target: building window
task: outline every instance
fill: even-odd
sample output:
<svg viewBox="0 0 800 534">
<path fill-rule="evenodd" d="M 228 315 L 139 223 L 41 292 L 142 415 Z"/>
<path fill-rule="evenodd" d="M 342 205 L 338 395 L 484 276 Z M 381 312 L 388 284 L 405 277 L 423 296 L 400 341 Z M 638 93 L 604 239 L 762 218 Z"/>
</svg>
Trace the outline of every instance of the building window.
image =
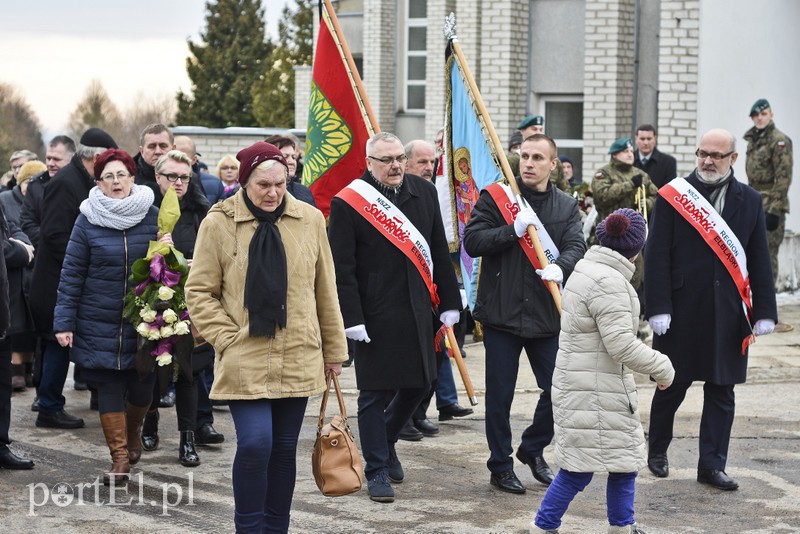
<svg viewBox="0 0 800 534">
<path fill-rule="evenodd" d="M 584 143 L 583 138 L 583 102 L 582 97 L 570 96 L 552 96 L 542 98 L 542 112 L 545 119 L 545 134 L 554 139 L 558 148 L 558 154 L 569 157 L 573 162 L 574 177 L 584 177 L 582 165 Z"/>
<path fill-rule="evenodd" d="M 405 111 L 420 112 L 425 110 L 426 73 L 427 51 L 427 2 L 423 0 L 408 0 L 406 4 L 407 8 L 406 27 L 406 36 L 405 79 L 404 95 Z"/>
</svg>

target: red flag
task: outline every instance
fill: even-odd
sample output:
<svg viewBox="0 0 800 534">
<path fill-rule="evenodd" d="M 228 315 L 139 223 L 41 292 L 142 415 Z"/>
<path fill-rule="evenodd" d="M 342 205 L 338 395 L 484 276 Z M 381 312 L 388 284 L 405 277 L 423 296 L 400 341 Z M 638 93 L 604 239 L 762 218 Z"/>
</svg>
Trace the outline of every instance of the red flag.
<svg viewBox="0 0 800 534">
<path fill-rule="evenodd" d="M 353 73 L 355 80 L 349 74 L 346 62 L 342 56 L 336 42 L 343 43 L 343 37 L 337 34 L 330 18 L 324 13 L 321 20 L 314 62 L 303 172 L 303 184 L 310 187 L 318 207 L 327 218 L 331 199 L 345 186 L 362 175 L 366 167 L 366 143 L 370 136 L 365 118 L 365 112 L 359 104 L 353 84 L 361 82 L 357 72 Z M 345 42 L 343 49 L 348 53 Z"/>
</svg>

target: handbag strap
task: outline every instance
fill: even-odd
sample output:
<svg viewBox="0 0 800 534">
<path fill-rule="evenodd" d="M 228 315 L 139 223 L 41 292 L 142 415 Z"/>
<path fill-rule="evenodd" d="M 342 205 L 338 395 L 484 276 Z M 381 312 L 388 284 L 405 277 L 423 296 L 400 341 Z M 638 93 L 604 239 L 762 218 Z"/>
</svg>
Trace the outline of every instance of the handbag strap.
<svg viewBox="0 0 800 534">
<path fill-rule="evenodd" d="M 328 397 L 329 396 L 331 383 L 333 383 L 337 397 L 341 416 L 346 422 L 347 416 L 345 406 L 338 378 L 332 369 L 326 373 L 326 388 L 321 402 L 320 413 L 318 424 L 318 432 L 323 427 L 325 419 Z"/>
</svg>

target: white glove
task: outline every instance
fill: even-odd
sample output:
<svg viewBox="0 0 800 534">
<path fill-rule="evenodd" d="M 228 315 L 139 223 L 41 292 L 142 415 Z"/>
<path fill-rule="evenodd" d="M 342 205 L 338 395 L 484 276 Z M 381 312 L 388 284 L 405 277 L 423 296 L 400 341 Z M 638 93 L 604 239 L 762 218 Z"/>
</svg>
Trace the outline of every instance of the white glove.
<svg viewBox="0 0 800 534">
<path fill-rule="evenodd" d="M 529 207 L 523 207 L 517 215 L 514 221 L 514 229 L 517 236 L 522 237 L 526 232 L 528 226 L 534 224 L 536 217 L 534 211 Z"/>
<path fill-rule="evenodd" d="M 756 322 L 753 329 L 753 333 L 757 336 L 767 335 L 773 332 L 775 325 L 774 321 L 770 319 L 761 319 Z"/>
<path fill-rule="evenodd" d="M 460 312 L 457 310 L 450 310 L 440 313 L 440 320 L 444 325 L 445 327 L 449 328 L 459 322 L 460 318 Z"/>
<path fill-rule="evenodd" d="M 538 274 L 543 280 L 555 282 L 557 284 L 561 284 L 563 281 L 563 272 L 559 266 L 555 264 L 550 264 L 542 269 L 536 269 L 536 274 Z"/>
<path fill-rule="evenodd" d="M 345 330 L 346 337 L 355 341 L 362 341 L 368 343 L 372 340 L 369 338 L 364 324 L 360 324 L 346 329 Z"/>
<path fill-rule="evenodd" d="M 671 314 L 659 314 L 649 318 L 648 321 L 655 335 L 664 335 L 670 327 L 671 319 Z"/>
</svg>

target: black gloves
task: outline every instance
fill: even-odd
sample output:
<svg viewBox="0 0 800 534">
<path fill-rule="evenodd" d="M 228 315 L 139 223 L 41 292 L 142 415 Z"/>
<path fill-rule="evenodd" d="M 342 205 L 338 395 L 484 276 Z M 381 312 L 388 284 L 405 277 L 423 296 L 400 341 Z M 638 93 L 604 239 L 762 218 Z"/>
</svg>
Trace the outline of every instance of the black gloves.
<svg viewBox="0 0 800 534">
<path fill-rule="evenodd" d="M 773 231 L 777 229 L 779 225 L 780 220 L 780 216 L 770 213 L 766 213 L 766 227 L 767 231 Z"/>
<path fill-rule="evenodd" d="M 637 174 L 632 177 L 632 181 L 635 187 L 638 188 L 642 186 L 642 183 L 643 177 L 641 174 Z"/>
</svg>

